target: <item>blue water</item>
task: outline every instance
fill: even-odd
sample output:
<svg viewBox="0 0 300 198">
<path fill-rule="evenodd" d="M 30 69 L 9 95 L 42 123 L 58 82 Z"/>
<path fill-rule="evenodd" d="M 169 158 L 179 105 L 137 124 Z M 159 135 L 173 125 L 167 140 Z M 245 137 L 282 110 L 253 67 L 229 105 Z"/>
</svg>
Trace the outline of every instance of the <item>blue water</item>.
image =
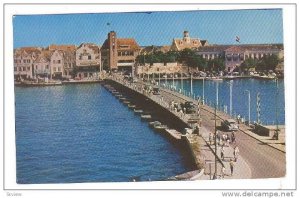
<svg viewBox="0 0 300 198">
<path fill-rule="evenodd" d="M 242 79 L 233 79 L 232 82 L 232 116 L 236 116 L 239 114 L 247 120 L 248 120 L 248 93 L 245 92 L 245 90 L 250 90 L 250 108 L 250 122 L 257 121 L 257 93 L 260 92 L 260 119 L 263 124 L 276 124 L 276 106 L 278 113 L 278 124 L 285 124 L 285 111 L 284 88 L 284 80 L 279 78 L 278 83 L 278 90 L 277 88 L 275 80 Z M 226 104 L 227 108 L 227 112 L 229 115 L 230 103 L 230 89 L 229 80 L 217 81 L 205 80 L 204 85 L 204 93 L 205 103 L 213 107 L 216 102 L 216 83 L 218 83 L 219 89 L 219 98 L 218 102 L 219 104 L 218 108 L 223 111 Z M 203 80 L 193 80 L 193 93 L 197 96 L 202 97 L 203 84 Z M 183 88 L 186 92 L 190 92 L 191 88 L 190 80 L 183 80 Z M 174 84 L 179 90 L 181 87 L 181 80 L 175 80 Z M 174 81 L 170 80 L 166 84 L 172 85 Z M 276 93 L 278 93 L 277 98 L 277 103 L 276 100 Z M 165 83 L 165 81 L 161 81 L 161 83 Z"/>
<path fill-rule="evenodd" d="M 15 88 L 16 116 L 17 183 L 23 184 L 52 183 L 113 182 L 130 181 L 134 178 L 144 181 L 153 180 L 163 180 L 171 176 L 191 170 L 191 166 L 180 149 L 172 144 L 166 139 L 149 128 L 147 123 L 140 121 L 140 117 L 136 115 L 113 96 L 99 84 L 91 84 L 87 85 L 70 85 L 51 87 Z"/>
</svg>

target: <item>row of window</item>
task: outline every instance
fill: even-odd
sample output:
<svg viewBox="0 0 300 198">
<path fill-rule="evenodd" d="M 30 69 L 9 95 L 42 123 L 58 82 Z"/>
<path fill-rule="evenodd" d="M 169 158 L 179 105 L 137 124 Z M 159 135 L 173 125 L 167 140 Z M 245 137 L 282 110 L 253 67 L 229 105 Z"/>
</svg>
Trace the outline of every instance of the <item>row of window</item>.
<svg viewBox="0 0 300 198">
<path fill-rule="evenodd" d="M 56 72 L 61 72 L 61 67 L 53 67 L 53 71 Z"/>
<path fill-rule="evenodd" d="M 82 55 L 80 55 L 79 58 L 79 60 L 91 60 L 91 55 L 86 56 Z"/>
<path fill-rule="evenodd" d="M 30 68 L 30 66 L 26 67 L 14 67 L 14 71 L 17 71 L 15 72 L 20 71 L 30 71 L 31 66 Z M 56 72 L 61 72 L 62 68 L 60 67 L 53 67 L 53 71 Z M 45 69 L 49 70 L 49 65 L 47 65 L 46 64 Z M 36 70 L 38 70 L 38 66 L 36 64 L 35 69 Z"/>
<path fill-rule="evenodd" d="M 53 60 L 53 62 L 52 60 L 53 64 L 60 64 L 61 62 L 61 60 Z"/>
<path fill-rule="evenodd" d="M 47 65 L 46 64 L 45 69 L 49 69 L 49 65 Z M 36 71 L 38 69 L 38 65 L 36 65 L 35 67 Z"/>
<path fill-rule="evenodd" d="M 23 63 L 31 63 L 31 60 L 29 59 L 23 59 Z M 18 59 L 16 59 L 15 58 L 14 63 L 22 63 L 22 60 Z"/>
<path fill-rule="evenodd" d="M 118 56 L 133 56 L 134 54 L 134 52 L 132 51 L 120 51 L 122 52 L 118 52 Z"/>
<path fill-rule="evenodd" d="M 30 67 L 14 67 L 14 71 L 30 71 Z"/>
</svg>

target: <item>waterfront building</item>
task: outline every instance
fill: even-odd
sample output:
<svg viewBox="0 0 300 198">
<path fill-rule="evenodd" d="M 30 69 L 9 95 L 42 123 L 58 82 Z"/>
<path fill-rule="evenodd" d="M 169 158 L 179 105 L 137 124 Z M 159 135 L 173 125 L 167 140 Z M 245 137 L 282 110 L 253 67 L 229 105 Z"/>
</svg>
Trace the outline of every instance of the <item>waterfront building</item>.
<svg viewBox="0 0 300 198">
<path fill-rule="evenodd" d="M 45 77 L 49 78 L 49 77 L 51 78 L 50 58 L 50 56 L 51 56 L 49 51 L 43 50 L 38 56 L 35 60 L 33 64 L 34 71 L 33 69 L 34 77 L 34 79 L 39 78 L 45 78 Z"/>
<path fill-rule="evenodd" d="M 63 53 L 63 57 L 61 60 L 63 63 L 62 71 L 61 74 L 63 78 L 73 78 L 75 74 L 74 73 L 74 69 L 76 65 L 76 46 L 74 45 L 57 45 L 51 44 L 53 45 L 49 45 L 48 50 L 53 52 L 57 50 L 62 52 Z M 53 56 L 53 60 L 55 59 Z"/>
<path fill-rule="evenodd" d="M 114 69 L 123 70 L 131 70 L 132 68 L 135 64 L 136 57 L 138 56 L 140 51 L 140 47 L 136 41 L 132 38 L 117 38 L 117 36 L 116 32 L 112 31 L 108 33 L 108 37 L 103 44 L 101 48 L 101 61 L 105 69 L 114 70 Z"/>
<path fill-rule="evenodd" d="M 56 50 L 52 52 L 50 60 L 51 72 L 51 77 L 55 79 L 61 79 L 63 77 L 64 65 L 64 55 L 63 51 L 60 50 Z"/>
<path fill-rule="evenodd" d="M 33 64 L 36 59 L 41 52 L 42 50 L 42 48 L 36 47 L 23 47 L 14 50 L 14 76 L 16 80 L 27 79 L 32 79 L 34 75 Z"/>
<path fill-rule="evenodd" d="M 100 61 L 100 52 L 99 48 L 96 44 L 90 43 L 83 43 L 77 48 L 76 53 L 76 65 L 75 69 L 76 77 L 80 79 L 85 78 L 97 78 L 99 73 L 101 64 Z"/>
<path fill-rule="evenodd" d="M 265 56 L 276 55 L 281 59 L 282 59 L 284 55 L 284 51 L 283 46 L 282 44 L 245 44 L 241 45 L 213 45 L 209 46 L 201 47 L 198 48 L 196 54 L 200 55 L 202 57 L 207 60 L 209 60 L 217 58 L 224 58 L 226 71 L 231 72 L 237 67 L 241 65 L 243 61 L 249 58 L 260 60 L 261 59 Z"/>
<path fill-rule="evenodd" d="M 208 46 L 209 44 L 207 40 L 200 40 L 200 38 L 191 38 L 188 31 L 184 31 L 183 34 L 183 38 L 174 38 L 170 48 L 171 51 L 180 51 L 187 48 L 190 49 L 195 49 L 195 50 L 199 48 L 199 47 Z"/>
</svg>

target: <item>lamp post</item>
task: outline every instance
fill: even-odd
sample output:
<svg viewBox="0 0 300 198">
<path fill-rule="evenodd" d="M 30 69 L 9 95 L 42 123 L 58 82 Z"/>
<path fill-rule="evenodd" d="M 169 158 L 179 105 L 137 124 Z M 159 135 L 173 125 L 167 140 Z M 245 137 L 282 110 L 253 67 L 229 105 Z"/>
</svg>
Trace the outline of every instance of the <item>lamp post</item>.
<svg viewBox="0 0 300 198">
<path fill-rule="evenodd" d="M 276 79 L 276 105 L 275 103 L 276 109 L 276 130 L 275 137 L 277 141 L 279 138 L 279 133 L 278 118 L 278 78 L 276 77 L 275 81 Z"/>
<path fill-rule="evenodd" d="M 251 121 L 250 117 L 251 111 L 250 113 L 251 109 L 251 95 L 249 90 L 245 90 L 245 94 L 247 91 L 248 95 L 248 125 L 250 126 Z"/>
<path fill-rule="evenodd" d="M 175 87 L 174 76 L 174 71 L 173 74 L 173 89 Z"/>
<path fill-rule="evenodd" d="M 160 69 L 158 73 L 159 75 L 159 87 L 160 85 Z"/>
<path fill-rule="evenodd" d="M 219 84 L 220 83 L 216 82 L 216 106 L 218 109 L 219 103 L 218 104 L 219 101 L 219 93 L 218 95 L 219 89 Z"/>
<path fill-rule="evenodd" d="M 190 92 L 192 96 L 193 93 L 193 83 L 192 78 L 193 74 L 191 72 L 191 81 L 190 85 L 191 83 Z"/>
<path fill-rule="evenodd" d="M 203 106 L 205 103 L 205 94 L 204 96 L 205 92 L 204 89 L 205 85 L 204 87 L 205 78 L 203 76 L 203 83 L 202 92 L 202 96 Z"/>
<path fill-rule="evenodd" d="M 167 86 L 167 72 L 165 75 L 165 86 Z"/>
<path fill-rule="evenodd" d="M 232 81 L 230 81 L 230 117 L 232 114 Z"/>
<path fill-rule="evenodd" d="M 217 116 L 216 105 L 215 103 L 215 136 L 214 140 L 215 146 L 215 176 L 217 176 L 217 127 L 216 129 L 217 122 L 216 124 L 217 120 Z"/>
<path fill-rule="evenodd" d="M 181 69 L 181 91 L 183 91 L 183 80 L 182 71 L 182 67 Z"/>
</svg>

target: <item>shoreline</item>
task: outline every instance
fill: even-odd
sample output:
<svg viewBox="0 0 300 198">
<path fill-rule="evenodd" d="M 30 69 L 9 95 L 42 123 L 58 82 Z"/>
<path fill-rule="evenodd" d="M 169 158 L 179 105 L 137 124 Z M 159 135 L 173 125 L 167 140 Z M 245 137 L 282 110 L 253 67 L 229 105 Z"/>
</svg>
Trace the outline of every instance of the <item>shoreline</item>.
<svg viewBox="0 0 300 198">
<path fill-rule="evenodd" d="M 18 87 L 33 87 L 52 86 L 59 86 L 67 84 L 80 84 L 99 83 L 103 83 L 104 80 L 99 80 L 101 79 L 97 80 L 77 80 L 67 81 L 63 81 L 47 82 L 49 83 L 43 82 L 14 82 L 14 85 Z M 196 80 L 203 80 L 220 81 L 225 80 L 244 79 L 249 78 L 253 79 L 262 80 L 274 80 L 277 78 L 273 78 L 261 76 L 236 76 L 232 77 L 222 77 L 218 78 L 204 77 L 194 77 L 191 79 Z M 178 78 L 174 78 L 174 80 L 188 80 L 191 78 L 189 77 L 185 77 L 181 78 L 176 77 Z M 173 78 L 160 78 L 160 80 L 173 80 Z M 155 80 L 159 80 L 159 78 L 155 78 L 153 79 Z M 279 79 L 284 79 L 284 77 L 280 77 Z M 152 79 L 154 78 L 150 78 L 149 79 L 149 80 Z"/>
</svg>

